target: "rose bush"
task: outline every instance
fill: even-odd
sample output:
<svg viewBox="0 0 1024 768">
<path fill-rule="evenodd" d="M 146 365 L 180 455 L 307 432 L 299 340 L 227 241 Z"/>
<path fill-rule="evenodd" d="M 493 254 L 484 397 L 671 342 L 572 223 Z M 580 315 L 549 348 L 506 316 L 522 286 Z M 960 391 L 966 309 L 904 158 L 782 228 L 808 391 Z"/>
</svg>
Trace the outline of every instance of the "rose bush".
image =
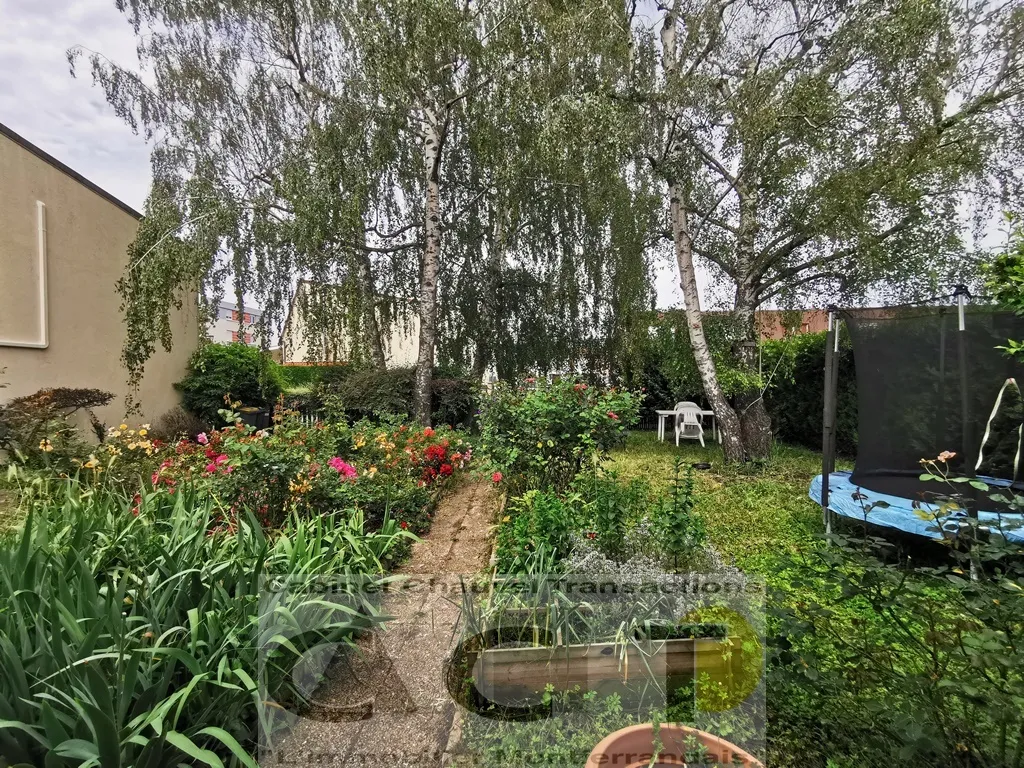
<svg viewBox="0 0 1024 768">
<path fill-rule="evenodd" d="M 377 425 L 361 421 L 352 426 L 341 423 L 303 424 L 294 413 L 278 408 L 273 429 L 257 431 L 240 423 L 196 436 L 195 440 L 183 439 L 169 448 L 150 478 L 154 487 L 172 494 L 183 481 L 199 486 L 216 499 L 223 512 L 219 525 L 234 526 L 239 509 L 254 510 L 265 527 L 278 527 L 291 511 L 308 517 L 341 509 L 361 508 L 371 523 L 383 521 L 386 511 L 406 529 L 421 533 L 428 527 L 430 508 L 440 486 L 470 464 L 473 448 L 456 432 L 447 428 L 414 428 L 407 425 Z"/>
<path fill-rule="evenodd" d="M 479 416 L 483 447 L 505 483 L 516 494 L 530 488 L 549 488 L 559 491 L 565 490 L 584 467 L 596 465 L 637 421 L 641 395 L 626 389 L 596 387 L 586 383 L 567 380 L 532 388 L 498 385 L 490 397 L 482 402 Z"/>
</svg>

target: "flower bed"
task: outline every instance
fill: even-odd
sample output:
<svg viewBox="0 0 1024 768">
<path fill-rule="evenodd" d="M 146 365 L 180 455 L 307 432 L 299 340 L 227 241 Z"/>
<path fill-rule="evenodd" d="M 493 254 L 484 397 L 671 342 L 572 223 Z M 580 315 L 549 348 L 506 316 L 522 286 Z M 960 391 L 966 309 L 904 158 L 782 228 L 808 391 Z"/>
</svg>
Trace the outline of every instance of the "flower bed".
<svg viewBox="0 0 1024 768">
<path fill-rule="evenodd" d="M 83 477 L 93 484 L 109 481 L 128 486 L 144 475 L 155 491 L 171 495 L 187 483 L 210 495 L 219 511 L 213 526 L 234 528 L 242 511 L 252 512 L 266 528 L 279 527 L 290 514 L 309 517 L 337 510 L 361 509 L 370 525 L 380 525 L 387 515 L 407 530 L 422 534 L 428 527 L 432 507 L 444 486 L 470 466 L 474 449 L 459 433 L 446 427 L 420 428 L 398 423 L 379 425 L 363 420 L 351 426 L 343 423 L 303 424 L 294 413 L 278 407 L 273 429 L 256 430 L 239 422 L 167 445 L 151 438 L 148 424 L 132 430 L 126 423 L 109 430 L 104 443 L 77 464 Z"/>
</svg>

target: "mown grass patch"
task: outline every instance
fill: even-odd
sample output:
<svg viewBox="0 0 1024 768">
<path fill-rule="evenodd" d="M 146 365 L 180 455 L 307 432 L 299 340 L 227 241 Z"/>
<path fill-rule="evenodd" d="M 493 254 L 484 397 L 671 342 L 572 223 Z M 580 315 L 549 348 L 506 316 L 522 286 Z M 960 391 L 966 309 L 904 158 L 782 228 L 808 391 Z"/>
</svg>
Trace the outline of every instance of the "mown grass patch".
<svg viewBox="0 0 1024 768">
<path fill-rule="evenodd" d="M 645 477 L 657 489 L 669 489 L 676 457 L 681 457 L 685 465 L 704 462 L 712 464 L 711 470 L 695 470 L 697 497 L 696 511 L 706 522 L 711 541 L 726 560 L 749 572 L 771 577 L 782 555 L 791 554 L 813 545 L 823 530 L 820 509 L 807 495 L 809 483 L 820 471 L 821 455 L 805 449 L 778 444 L 769 462 L 730 467 L 725 464 L 720 446 L 710 441 L 703 449 L 696 441 L 686 441 L 677 448 L 670 438 L 661 443 L 654 432 L 634 432 L 629 434 L 625 447 L 613 452 L 613 466 L 625 477 Z"/>
</svg>

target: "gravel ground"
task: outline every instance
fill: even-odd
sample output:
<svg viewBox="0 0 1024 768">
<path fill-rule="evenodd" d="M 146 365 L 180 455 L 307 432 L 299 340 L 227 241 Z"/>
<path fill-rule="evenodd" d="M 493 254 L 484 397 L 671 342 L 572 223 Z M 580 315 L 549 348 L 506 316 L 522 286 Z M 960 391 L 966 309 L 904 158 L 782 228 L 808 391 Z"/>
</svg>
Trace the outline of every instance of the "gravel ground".
<svg viewBox="0 0 1024 768">
<path fill-rule="evenodd" d="M 297 720 L 288 735 L 279 739 L 273 754 L 264 754 L 260 765 L 317 766 L 364 766 L 368 768 L 434 768 L 440 765 L 455 711 L 443 681 L 443 661 L 455 642 L 460 610 L 461 577 L 476 574 L 487 565 L 492 527 L 499 496 L 488 482 L 465 482 L 439 504 L 430 533 L 413 547 L 410 560 L 397 571 L 405 578 L 401 588 L 384 598 L 383 612 L 392 618 L 382 631 L 368 633 L 360 639 L 360 650 L 339 654 L 315 694 L 318 705 Z"/>
</svg>

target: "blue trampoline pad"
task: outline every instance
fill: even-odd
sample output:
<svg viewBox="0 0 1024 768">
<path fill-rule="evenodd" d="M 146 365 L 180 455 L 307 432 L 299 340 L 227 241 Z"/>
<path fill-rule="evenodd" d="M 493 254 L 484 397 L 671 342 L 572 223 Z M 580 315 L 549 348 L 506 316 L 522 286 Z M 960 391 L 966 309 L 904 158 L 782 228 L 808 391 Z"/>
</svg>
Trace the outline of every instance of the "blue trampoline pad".
<svg viewBox="0 0 1024 768">
<path fill-rule="evenodd" d="M 911 499 L 880 493 L 858 486 L 850 481 L 850 472 L 834 472 L 829 475 L 829 508 L 840 516 L 938 540 L 944 538 L 938 527 L 947 532 L 954 533 L 959 529 L 959 520 L 967 516 L 964 512 L 957 512 L 936 520 L 937 505 L 920 502 L 920 509 L 914 509 Z M 1024 543 L 1024 515 L 1018 514 L 979 511 L 978 519 L 995 532 L 1000 532 L 1009 541 Z M 823 477 L 819 475 L 812 480 L 809 490 L 809 496 L 815 503 L 820 503 Z M 979 478 L 994 487 L 1007 484 L 1005 482 L 990 478 Z M 879 506 L 879 502 L 883 502 L 889 506 Z"/>
</svg>

